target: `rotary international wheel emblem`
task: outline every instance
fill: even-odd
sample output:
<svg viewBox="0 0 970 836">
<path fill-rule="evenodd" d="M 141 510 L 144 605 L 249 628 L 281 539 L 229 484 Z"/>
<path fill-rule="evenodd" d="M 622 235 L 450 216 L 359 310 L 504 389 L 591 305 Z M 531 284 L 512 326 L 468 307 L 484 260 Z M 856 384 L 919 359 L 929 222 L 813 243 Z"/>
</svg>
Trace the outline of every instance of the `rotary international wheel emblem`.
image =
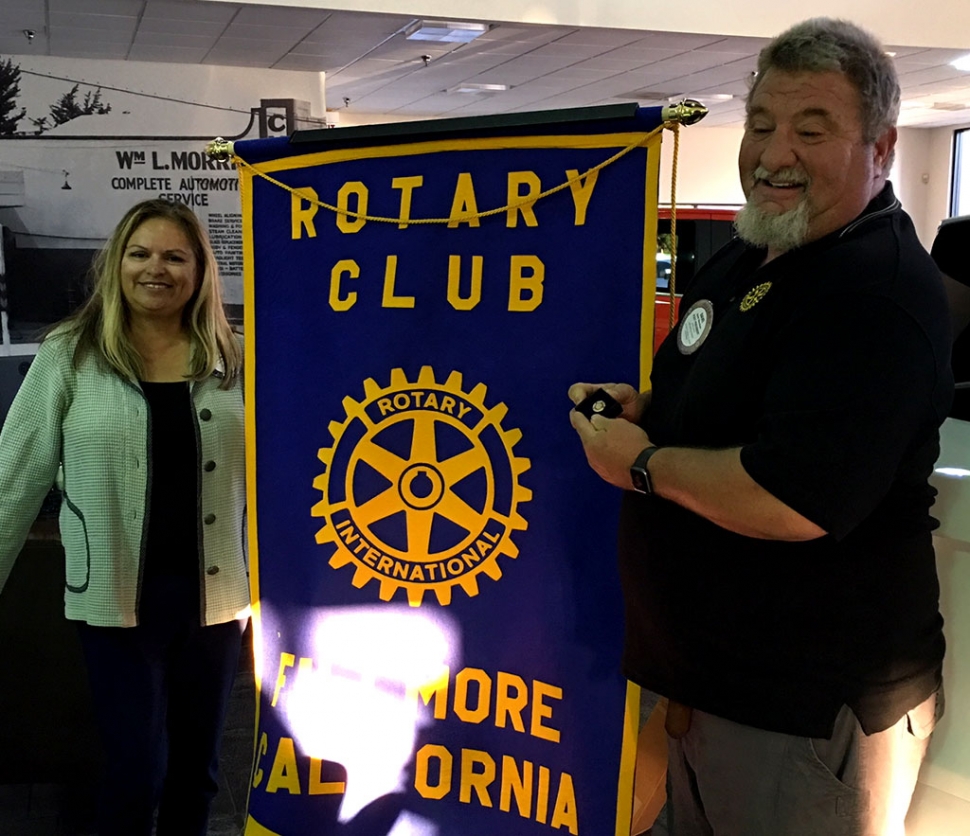
<svg viewBox="0 0 970 836">
<path fill-rule="evenodd" d="M 771 281 L 761 283 L 750 290 L 743 298 L 740 304 L 740 309 L 743 313 L 748 311 L 761 301 L 772 287 Z"/>
<path fill-rule="evenodd" d="M 313 481 L 324 497 L 312 507 L 312 515 L 325 521 L 315 536 L 318 544 L 335 546 L 329 562 L 336 570 L 351 563 L 355 568 L 352 583 L 358 589 L 377 578 L 380 599 L 389 602 L 400 587 L 405 589 L 410 606 L 420 606 L 426 591 L 434 591 L 439 605 L 451 604 L 453 586 L 460 586 L 469 597 L 479 594 L 478 575 L 501 579 L 500 554 L 514 559 L 518 554 L 511 532 L 528 528 L 517 508 L 532 497 L 531 491 L 519 484 L 519 477 L 530 468 L 530 460 L 513 454 L 522 432 L 501 426 L 508 410 L 503 402 L 486 408 L 486 386 L 481 383 L 465 393 L 461 374 L 453 371 L 444 383 L 438 383 L 430 366 L 422 368 L 415 383 L 409 382 L 402 369 L 392 369 L 388 388 L 381 388 L 372 378 L 364 381 L 364 400 L 342 399 L 346 420 L 329 423 L 334 445 L 318 451 L 326 470 Z"/>
</svg>

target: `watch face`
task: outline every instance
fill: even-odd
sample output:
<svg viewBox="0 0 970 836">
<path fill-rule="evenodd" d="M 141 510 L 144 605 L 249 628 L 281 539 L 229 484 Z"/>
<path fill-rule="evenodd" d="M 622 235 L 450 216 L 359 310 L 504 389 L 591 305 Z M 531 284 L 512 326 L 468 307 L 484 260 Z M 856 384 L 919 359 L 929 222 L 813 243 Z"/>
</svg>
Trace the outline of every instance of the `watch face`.
<svg viewBox="0 0 970 836">
<path fill-rule="evenodd" d="M 653 494 L 653 489 L 652 484 L 647 466 L 648 461 L 659 448 L 655 446 L 651 446 L 642 451 L 638 456 L 637 459 L 630 469 L 631 479 L 635 490 L 642 493 L 649 494 Z"/>
<path fill-rule="evenodd" d="M 631 469 L 631 477 L 633 484 L 635 490 L 642 493 L 652 493 L 649 479 L 649 475 L 643 467 L 635 467 Z"/>
</svg>

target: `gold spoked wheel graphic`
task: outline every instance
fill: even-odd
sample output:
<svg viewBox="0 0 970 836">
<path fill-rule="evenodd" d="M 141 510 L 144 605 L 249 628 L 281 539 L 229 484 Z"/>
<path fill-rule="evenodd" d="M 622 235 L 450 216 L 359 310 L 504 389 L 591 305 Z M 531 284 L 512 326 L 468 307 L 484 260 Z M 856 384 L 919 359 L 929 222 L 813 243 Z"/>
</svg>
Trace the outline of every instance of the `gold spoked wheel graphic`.
<svg viewBox="0 0 970 836">
<path fill-rule="evenodd" d="M 431 531 L 436 516 L 442 516 L 468 531 L 461 544 L 466 547 L 472 539 L 484 530 L 494 493 L 494 484 L 488 455 L 478 437 L 453 417 L 439 413 L 414 411 L 372 428 L 354 450 L 347 472 L 346 488 L 348 496 L 354 496 L 354 478 L 359 462 L 365 463 L 391 483 L 386 490 L 357 506 L 353 516 L 363 532 L 384 551 L 400 557 L 427 562 L 447 556 L 450 549 L 431 550 Z M 440 461 L 436 449 L 436 425 L 442 422 L 460 429 L 473 444 L 470 450 Z M 382 447 L 374 437 L 391 425 L 402 422 L 413 423 L 411 456 L 403 458 Z M 407 545 L 405 553 L 385 542 L 373 532 L 371 525 L 401 513 L 406 517 Z M 475 471 L 484 471 L 488 487 L 484 509 L 473 508 L 452 489 Z"/>
<path fill-rule="evenodd" d="M 421 605 L 426 590 L 433 590 L 440 605 L 449 605 L 456 584 L 470 596 L 479 594 L 477 577 L 481 572 L 496 580 L 502 576 L 498 555 L 518 556 L 510 532 L 528 527 L 516 509 L 532 495 L 517 479 L 530 467 L 529 460 L 512 454 L 522 433 L 501 427 L 508 408 L 502 403 L 485 407 L 486 386 L 480 384 L 465 394 L 460 373 L 452 372 L 444 383 L 438 383 L 431 368 L 423 367 L 416 382 L 409 382 L 401 369 L 392 369 L 389 387 L 381 388 L 372 378 L 364 381 L 364 399 L 343 398 L 346 420 L 329 424 L 334 446 L 320 449 L 318 456 L 328 468 L 313 481 L 324 497 L 310 512 L 326 521 L 315 537 L 318 543 L 336 546 L 329 563 L 335 568 L 354 564 L 353 586 L 362 587 L 376 577 L 381 600 L 391 600 L 398 588 L 405 588 L 410 605 Z"/>
</svg>

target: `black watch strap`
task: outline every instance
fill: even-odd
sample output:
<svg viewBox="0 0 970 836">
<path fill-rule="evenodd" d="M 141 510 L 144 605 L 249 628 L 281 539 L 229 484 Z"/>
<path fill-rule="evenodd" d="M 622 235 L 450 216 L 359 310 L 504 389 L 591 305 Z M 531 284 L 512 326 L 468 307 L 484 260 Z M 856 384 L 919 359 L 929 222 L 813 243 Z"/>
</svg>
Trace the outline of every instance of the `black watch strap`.
<svg viewBox="0 0 970 836">
<path fill-rule="evenodd" d="M 640 452 L 630 470 L 631 477 L 634 489 L 640 493 L 649 494 L 653 494 L 653 486 L 647 466 L 650 458 L 661 448 L 657 446 L 650 446 Z"/>
</svg>

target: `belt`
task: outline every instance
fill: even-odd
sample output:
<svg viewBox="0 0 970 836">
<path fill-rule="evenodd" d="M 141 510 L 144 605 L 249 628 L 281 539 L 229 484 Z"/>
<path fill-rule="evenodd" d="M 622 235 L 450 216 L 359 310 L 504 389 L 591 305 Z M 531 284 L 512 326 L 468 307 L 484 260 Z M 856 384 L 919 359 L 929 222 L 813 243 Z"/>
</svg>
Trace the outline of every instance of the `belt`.
<svg viewBox="0 0 970 836">
<path fill-rule="evenodd" d="M 690 729 L 692 716 L 692 708 L 669 699 L 668 703 L 665 724 L 665 731 L 672 739 L 679 739 L 684 737 Z"/>
</svg>

